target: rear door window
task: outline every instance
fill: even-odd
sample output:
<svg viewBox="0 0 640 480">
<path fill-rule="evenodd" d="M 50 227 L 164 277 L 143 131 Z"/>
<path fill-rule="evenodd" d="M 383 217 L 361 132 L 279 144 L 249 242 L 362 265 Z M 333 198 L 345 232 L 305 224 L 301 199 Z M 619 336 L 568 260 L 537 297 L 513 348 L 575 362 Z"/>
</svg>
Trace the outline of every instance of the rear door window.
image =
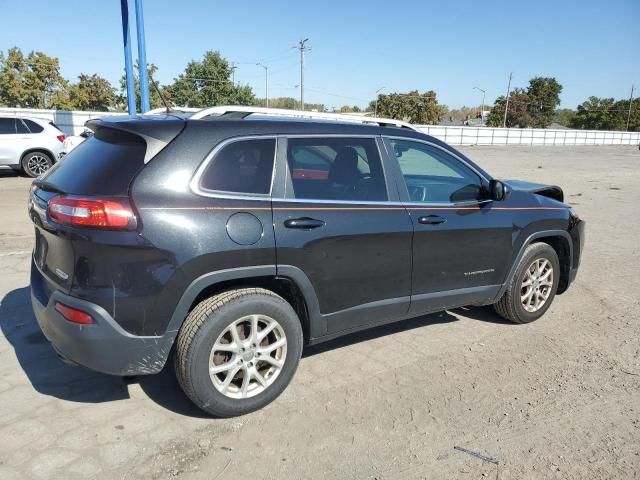
<svg viewBox="0 0 640 480">
<path fill-rule="evenodd" d="M 276 141 L 273 137 L 263 139 L 250 139 L 234 141 L 224 146 L 218 151 L 201 176 L 200 187 L 205 190 L 249 194 L 269 194 L 271 189 L 275 152 Z"/>
<path fill-rule="evenodd" d="M 16 133 L 21 134 L 29 134 L 30 132 L 29 130 L 24 123 L 24 121 L 20 119 L 16 119 Z"/>
<path fill-rule="evenodd" d="M 384 201 L 388 199 L 380 156 L 374 138 L 357 138 L 335 137 L 315 138 L 288 138 L 287 158 L 294 194 L 296 199 L 355 201 Z"/>
<path fill-rule="evenodd" d="M 15 134 L 17 133 L 15 119 L 13 118 L 8 118 L 4 117 L 6 118 L 0 118 L 0 134 Z"/>
</svg>

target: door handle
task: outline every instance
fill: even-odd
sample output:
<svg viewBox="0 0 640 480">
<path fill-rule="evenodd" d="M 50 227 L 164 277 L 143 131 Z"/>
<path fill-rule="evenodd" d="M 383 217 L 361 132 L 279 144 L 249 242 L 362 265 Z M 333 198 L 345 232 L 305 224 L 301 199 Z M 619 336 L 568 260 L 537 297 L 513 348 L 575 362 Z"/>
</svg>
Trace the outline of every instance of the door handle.
<svg viewBox="0 0 640 480">
<path fill-rule="evenodd" d="M 303 217 L 301 218 L 289 219 L 284 222 L 284 226 L 287 228 L 298 229 L 310 229 L 317 228 L 321 227 L 325 225 L 324 221 L 307 217 Z"/>
<path fill-rule="evenodd" d="M 436 215 L 429 215 L 427 216 L 422 216 L 418 218 L 418 222 L 421 224 L 427 224 L 431 225 L 440 224 L 446 222 L 446 218 Z"/>
</svg>

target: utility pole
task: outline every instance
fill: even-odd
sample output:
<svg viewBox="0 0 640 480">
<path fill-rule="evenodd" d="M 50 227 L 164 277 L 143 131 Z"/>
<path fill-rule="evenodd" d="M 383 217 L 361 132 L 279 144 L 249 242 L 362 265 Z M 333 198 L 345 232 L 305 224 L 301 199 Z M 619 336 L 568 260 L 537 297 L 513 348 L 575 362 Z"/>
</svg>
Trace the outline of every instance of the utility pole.
<svg viewBox="0 0 640 480">
<path fill-rule="evenodd" d="M 232 83 L 235 87 L 235 71 L 237 67 L 236 66 L 235 62 L 231 62 L 231 67 L 232 79 Z"/>
<path fill-rule="evenodd" d="M 632 106 L 634 89 L 634 85 L 633 84 L 631 88 L 630 101 L 628 113 L 627 123 L 626 127 L 626 131 L 629 131 L 630 118 Z"/>
<path fill-rule="evenodd" d="M 375 106 L 374 117 L 377 117 L 378 99 L 379 97 L 379 92 L 381 92 L 385 87 L 383 86 L 376 91 L 376 97 Z"/>
<path fill-rule="evenodd" d="M 481 121 L 484 121 L 484 115 L 485 95 L 486 91 L 483 89 L 474 86 L 473 88 L 482 92 L 483 96 L 482 100 L 481 113 Z"/>
<path fill-rule="evenodd" d="M 265 69 L 265 103 L 267 109 L 269 106 L 268 84 L 268 66 L 265 65 L 257 62 L 256 66 L 259 66 Z"/>
<path fill-rule="evenodd" d="M 506 100 L 505 107 L 503 122 L 503 128 L 506 128 L 506 123 L 508 108 L 509 102 L 510 86 L 512 78 L 512 73 L 510 73 L 508 85 Z"/>
<path fill-rule="evenodd" d="M 310 39 L 306 38 L 299 41 L 297 46 L 292 47 L 300 50 L 300 105 L 301 110 L 304 110 L 304 51 L 310 51 L 312 47 L 308 47 L 304 44 Z"/>
</svg>

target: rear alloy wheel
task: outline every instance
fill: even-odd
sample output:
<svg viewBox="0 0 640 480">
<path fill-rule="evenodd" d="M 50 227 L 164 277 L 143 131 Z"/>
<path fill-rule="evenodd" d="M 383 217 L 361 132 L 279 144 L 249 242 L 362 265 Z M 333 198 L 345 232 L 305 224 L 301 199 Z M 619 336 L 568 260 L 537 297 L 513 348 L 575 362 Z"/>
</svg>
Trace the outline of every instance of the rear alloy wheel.
<svg viewBox="0 0 640 480">
<path fill-rule="evenodd" d="M 254 411 L 270 403 L 282 393 L 294 375 L 302 352 L 303 335 L 300 320 L 290 304 L 281 297 L 270 291 L 258 288 L 245 288 L 225 292 L 203 300 L 190 312 L 179 333 L 176 342 L 175 369 L 179 383 L 186 394 L 201 409 L 217 417 L 229 417 L 241 415 Z"/>
<path fill-rule="evenodd" d="M 53 164 L 52 158 L 47 154 L 43 152 L 31 152 L 24 156 L 22 160 L 22 168 L 25 174 L 33 178 L 40 176 L 50 169 Z"/>
<path fill-rule="evenodd" d="M 263 392 L 274 383 L 282 370 L 287 352 L 287 339 L 283 328 L 277 321 L 264 315 L 254 314 L 239 319 L 231 324 L 220 334 L 211 351 L 209 362 L 209 371 L 213 384 L 218 391 L 229 398 L 247 398 L 255 396 Z"/>
<path fill-rule="evenodd" d="M 505 319 L 518 323 L 529 323 L 541 317 L 551 305 L 558 287 L 560 270 L 559 260 L 555 251 L 550 245 L 541 242 L 529 245 L 517 266 L 515 273 L 509 283 L 503 296 L 494 306 L 495 311 Z"/>
</svg>

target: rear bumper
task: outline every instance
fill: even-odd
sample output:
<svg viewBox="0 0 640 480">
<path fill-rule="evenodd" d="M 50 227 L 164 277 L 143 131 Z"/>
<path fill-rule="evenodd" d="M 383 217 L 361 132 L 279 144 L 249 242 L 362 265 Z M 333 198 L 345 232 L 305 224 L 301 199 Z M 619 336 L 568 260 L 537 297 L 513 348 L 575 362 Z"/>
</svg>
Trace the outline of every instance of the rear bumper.
<svg viewBox="0 0 640 480">
<path fill-rule="evenodd" d="M 32 264 L 32 282 L 31 294 L 33 310 L 37 321 L 43 333 L 61 357 L 70 362 L 103 373 L 122 376 L 137 375 L 158 373 L 164 367 L 174 339 L 170 336 L 154 337 L 144 337 L 132 335 L 122 329 L 102 307 L 55 290 L 51 291 L 47 298 L 43 298 L 42 291 L 37 285 L 41 282 L 47 282 L 45 276 Z M 91 325 L 80 325 L 68 321 L 54 309 L 56 302 L 85 311 L 93 317 L 95 323 Z"/>
</svg>

